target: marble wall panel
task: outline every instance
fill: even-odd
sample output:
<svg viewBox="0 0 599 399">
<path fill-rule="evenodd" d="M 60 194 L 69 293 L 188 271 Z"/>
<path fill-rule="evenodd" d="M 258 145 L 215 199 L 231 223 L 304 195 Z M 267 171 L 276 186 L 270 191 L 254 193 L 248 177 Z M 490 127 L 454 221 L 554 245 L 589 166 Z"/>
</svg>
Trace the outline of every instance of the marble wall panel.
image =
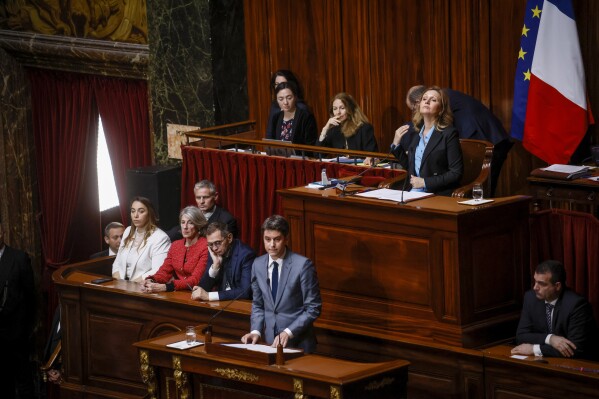
<svg viewBox="0 0 599 399">
<path fill-rule="evenodd" d="M 233 123 L 248 120 L 247 70 L 244 31 L 243 0 L 212 0 L 210 7 L 210 20 L 212 28 L 212 56 L 213 60 L 215 119 L 215 125 Z"/>
<path fill-rule="evenodd" d="M 147 5 L 150 51 L 149 79 L 151 95 L 151 111 L 155 136 L 154 154 L 157 163 L 166 163 L 168 158 L 168 150 L 166 134 L 166 123 L 201 126 L 212 126 L 214 122 L 212 55 L 210 41 L 209 0 L 149 0 Z"/>
<path fill-rule="evenodd" d="M 31 121 L 31 97 L 29 85 L 23 68 L 8 54 L 4 50 L 0 49 L 0 115 L 0 214 L 5 236 L 5 241 L 10 245 L 23 250 L 29 253 L 35 265 L 39 266 L 40 258 L 39 241 L 37 223 L 35 219 L 37 202 L 37 184 L 35 174 L 35 163 L 34 142 Z"/>
</svg>

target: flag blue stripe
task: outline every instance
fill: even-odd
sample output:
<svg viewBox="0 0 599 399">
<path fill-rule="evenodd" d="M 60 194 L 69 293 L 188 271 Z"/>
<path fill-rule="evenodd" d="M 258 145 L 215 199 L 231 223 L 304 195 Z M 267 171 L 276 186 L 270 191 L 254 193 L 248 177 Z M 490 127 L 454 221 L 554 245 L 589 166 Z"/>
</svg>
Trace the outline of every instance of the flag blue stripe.
<svg viewBox="0 0 599 399">
<path fill-rule="evenodd" d="M 540 18 L 534 16 L 533 9 L 543 9 L 544 0 L 528 0 L 526 6 L 524 24 L 528 30 L 527 35 L 521 35 L 521 49 L 526 53 L 523 60 L 518 58 L 517 62 L 514 89 L 514 97 L 511 128 L 511 136 L 519 140 L 523 140 L 523 137 L 529 86 L 530 81 L 524 79 L 524 73 L 530 70 L 532 65 L 540 21 Z"/>
</svg>

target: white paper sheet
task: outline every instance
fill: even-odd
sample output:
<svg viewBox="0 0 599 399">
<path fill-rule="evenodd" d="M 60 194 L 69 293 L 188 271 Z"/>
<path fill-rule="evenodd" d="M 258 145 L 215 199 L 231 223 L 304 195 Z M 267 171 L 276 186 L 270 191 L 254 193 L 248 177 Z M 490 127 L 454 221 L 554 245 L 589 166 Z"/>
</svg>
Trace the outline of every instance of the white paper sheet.
<svg viewBox="0 0 599 399">
<path fill-rule="evenodd" d="M 489 203 L 495 201 L 491 199 L 483 199 L 479 200 L 475 199 L 469 199 L 471 200 L 459 201 L 458 202 L 459 204 L 470 205 L 475 206 L 484 204 Z"/>
<path fill-rule="evenodd" d="M 255 351 L 265 353 L 277 353 L 277 348 L 269 346 L 260 344 L 222 344 L 225 346 Z M 301 352 L 300 350 L 285 348 L 283 348 L 284 353 L 296 353 Z"/>
<path fill-rule="evenodd" d="M 188 344 L 186 340 L 182 340 L 184 341 L 174 342 L 176 343 L 167 344 L 166 346 L 170 348 L 181 349 L 181 350 L 188 349 L 199 346 L 205 344 L 202 342 L 196 341 L 192 344 Z"/>
<path fill-rule="evenodd" d="M 389 200 L 397 202 L 401 202 L 402 194 L 402 190 L 395 190 L 383 188 L 382 189 L 373 190 L 361 193 L 355 195 L 366 198 L 372 198 L 376 199 Z M 406 202 L 424 198 L 434 195 L 434 194 L 423 192 L 403 191 L 403 198 Z"/>
</svg>

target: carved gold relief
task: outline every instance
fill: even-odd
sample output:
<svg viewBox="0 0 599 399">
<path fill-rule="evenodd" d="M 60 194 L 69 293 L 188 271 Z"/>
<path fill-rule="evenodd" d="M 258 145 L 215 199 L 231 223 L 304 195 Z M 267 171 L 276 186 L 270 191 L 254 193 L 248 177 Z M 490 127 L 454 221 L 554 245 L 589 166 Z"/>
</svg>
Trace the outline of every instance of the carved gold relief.
<svg viewBox="0 0 599 399">
<path fill-rule="evenodd" d="M 4 14 L 6 18 L 1 21 L 0 27 L 6 29 L 39 33 L 44 34 L 128 42 L 132 43 L 147 44 L 147 27 L 146 4 L 145 0 L 72 0 L 68 1 L 60 0 L 5 0 L 4 5 L 0 5 L 5 10 L 0 10 L 0 15 Z"/>
<path fill-rule="evenodd" d="M 221 376 L 230 379 L 238 381 L 249 382 L 255 382 L 259 380 L 258 376 L 248 372 L 242 371 L 236 369 L 224 368 L 217 368 L 213 371 Z"/>
<path fill-rule="evenodd" d="M 140 350 L 140 366 L 142 381 L 146 384 L 148 392 L 149 399 L 157 399 L 157 384 L 156 377 L 154 369 L 150 364 L 149 357 L 149 352 L 145 350 Z"/>
<path fill-rule="evenodd" d="M 183 372 L 181 364 L 181 358 L 178 356 L 173 356 L 172 361 L 173 359 L 173 366 L 174 370 L 173 375 L 180 395 L 180 399 L 187 399 L 190 397 L 190 393 L 187 373 Z"/>
<path fill-rule="evenodd" d="M 340 389 L 340 387 L 336 386 L 330 386 L 330 398 L 333 399 L 342 399 L 342 395 Z"/>
<path fill-rule="evenodd" d="M 304 399 L 303 388 L 303 380 L 295 378 L 293 380 L 293 388 L 295 393 L 294 398 L 295 399 Z"/>
<path fill-rule="evenodd" d="M 364 389 L 368 391 L 372 391 L 380 389 L 395 382 L 395 378 L 391 377 L 387 377 L 385 378 L 384 378 L 379 381 L 372 381 L 368 384 L 366 385 Z"/>
</svg>

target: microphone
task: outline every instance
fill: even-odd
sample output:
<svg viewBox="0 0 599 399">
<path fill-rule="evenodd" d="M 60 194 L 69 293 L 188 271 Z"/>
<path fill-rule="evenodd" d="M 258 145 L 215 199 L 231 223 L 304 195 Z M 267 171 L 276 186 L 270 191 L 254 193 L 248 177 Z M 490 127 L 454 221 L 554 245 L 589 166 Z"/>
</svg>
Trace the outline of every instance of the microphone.
<svg viewBox="0 0 599 399">
<path fill-rule="evenodd" d="M 206 335 L 205 342 L 211 343 L 212 327 L 212 321 L 228 308 L 231 304 L 235 302 L 245 294 L 246 294 L 256 280 L 256 276 L 250 281 L 250 285 L 247 288 L 243 290 L 232 300 L 228 304 L 218 311 L 208 320 L 207 325 L 201 332 Z"/>
<path fill-rule="evenodd" d="M 361 177 L 367 172 L 378 165 L 387 160 L 391 157 L 392 153 L 390 150 L 385 157 L 379 160 L 374 162 L 367 168 L 351 179 L 347 181 L 342 180 L 338 180 L 338 184 L 335 187 L 341 191 L 340 197 L 344 197 L 346 188 L 350 185 L 355 183 L 360 180 Z"/>
</svg>

